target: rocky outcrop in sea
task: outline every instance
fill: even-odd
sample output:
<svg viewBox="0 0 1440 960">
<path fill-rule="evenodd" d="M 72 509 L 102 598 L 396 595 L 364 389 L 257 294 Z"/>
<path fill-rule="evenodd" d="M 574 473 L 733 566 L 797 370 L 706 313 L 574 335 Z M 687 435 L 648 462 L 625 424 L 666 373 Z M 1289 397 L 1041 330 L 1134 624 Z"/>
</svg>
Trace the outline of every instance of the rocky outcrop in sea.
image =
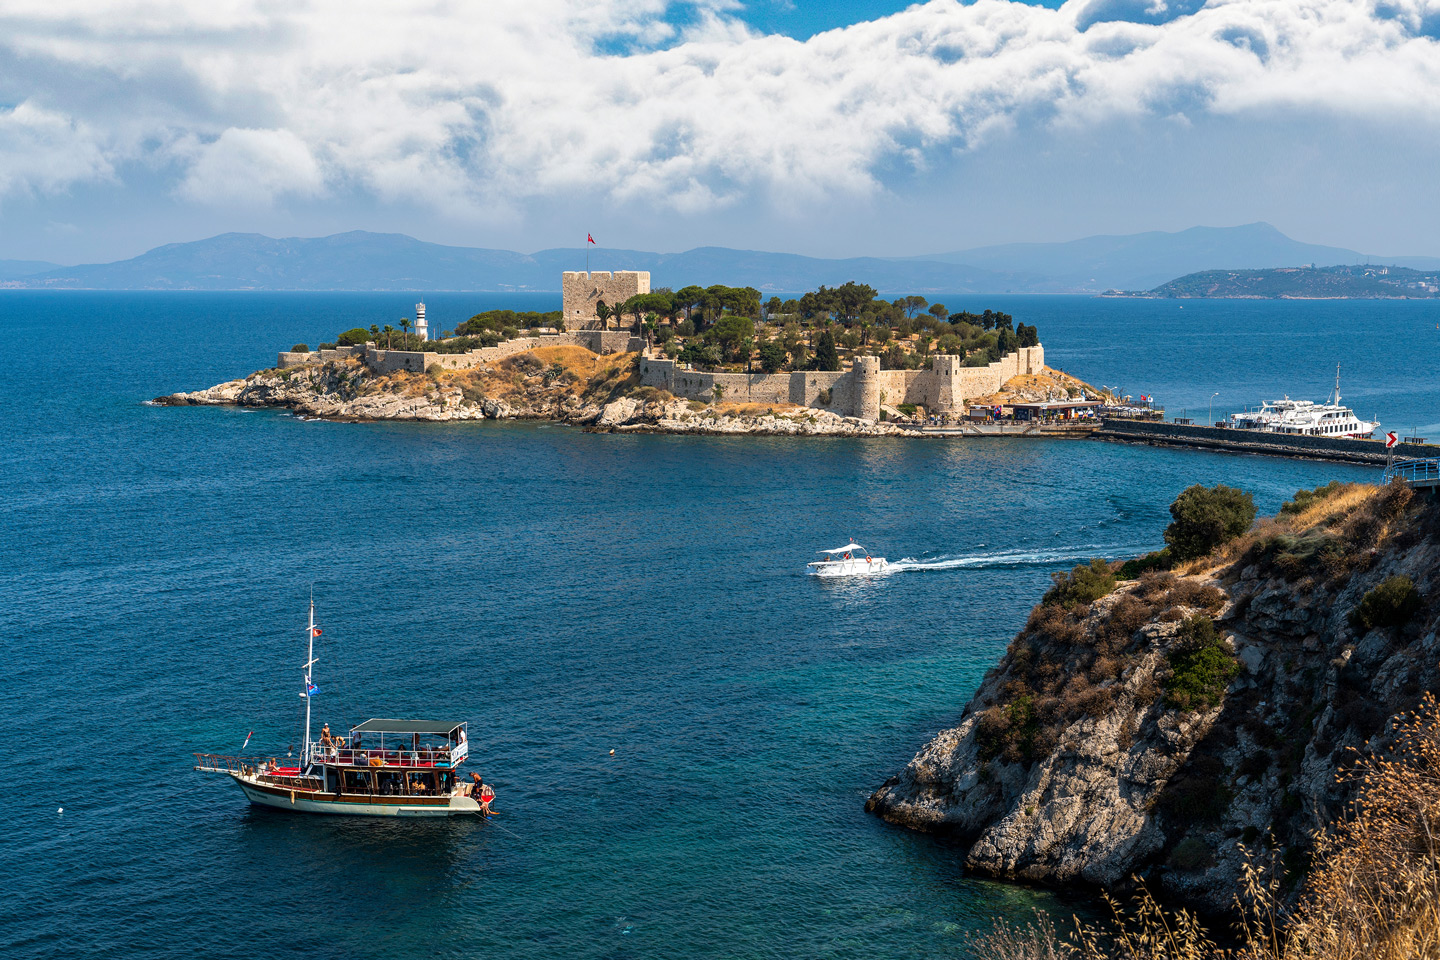
<svg viewBox="0 0 1440 960">
<path fill-rule="evenodd" d="M 1048 594 L 952 727 L 940 733 L 868 799 L 866 808 L 895 823 L 958 838 L 968 868 L 994 877 L 1052 884 L 1123 888 L 1132 876 L 1206 911 L 1233 908 L 1248 850 L 1295 884 L 1306 869 L 1315 831 L 1340 814 L 1352 793 L 1341 771 L 1372 741 L 1383 742 L 1391 716 L 1416 707 L 1423 692 L 1439 689 L 1440 510 L 1401 485 L 1383 488 L 1335 485 L 1321 504 L 1262 524 L 1241 540 L 1182 573 L 1149 572 L 1092 601 L 1066 601 L 1064 588 Z M 1410 611 L 1401 625 L 1375 626 L 1356 612 L 1368 594 L 1402 577 L 1414 584 Z"/>
<path fill-rule="evenodd" d="M 152 401 L 165 406 L 224 405 L 285 408 L 301 416 L 350 421 L 397 420 L 441 422 L 476 420 L 546 420 L 578 425 L 594 431 L 797 436 L 882 436 L 903 433 L 897 426 L 837 415 L 829 411 L 781 406 L 765 412 L 739 412 L 723 406 L 675 399 L 664 393 L 598 375 L 590 382 L 521 355 L 500 361 L 476 379 L 420 375 L 371 375 L 355 361 L 332 361 L 264 371 L 198 391 L 171 394 Z"/>
</svg>

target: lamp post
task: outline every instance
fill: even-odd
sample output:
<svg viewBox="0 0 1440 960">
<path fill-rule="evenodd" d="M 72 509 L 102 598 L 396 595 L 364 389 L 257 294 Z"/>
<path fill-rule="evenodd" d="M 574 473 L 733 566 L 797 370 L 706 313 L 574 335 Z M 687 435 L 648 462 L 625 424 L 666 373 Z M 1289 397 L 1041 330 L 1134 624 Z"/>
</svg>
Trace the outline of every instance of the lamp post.
<svg viewBox="0 0 1440 960">
<path fill-rule="evenodd" d="M 1209 419 L 1208 426 L 1214 426 L 1213 415 L 1213 399 L 1219 395 L 1217 391 L 1210 396 Z"/>
</svg>

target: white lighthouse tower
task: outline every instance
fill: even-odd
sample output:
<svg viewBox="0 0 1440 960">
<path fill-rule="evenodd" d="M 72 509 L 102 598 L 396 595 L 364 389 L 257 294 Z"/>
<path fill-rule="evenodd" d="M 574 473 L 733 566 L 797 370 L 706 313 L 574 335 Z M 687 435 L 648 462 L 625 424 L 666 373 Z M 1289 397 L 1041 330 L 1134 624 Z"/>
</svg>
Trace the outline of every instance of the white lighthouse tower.
<svg viewBox="0 0 1440 960">
<path fill-rule="evenodd" d="M 416 304 L 415 308 L 416 312 L 415 319 L 415 331 L 422 342 L 429 339 L 428 332 L 428 327 L 425 312 L 426 311 L 425 304 L 422 302 Z"/>
</svg>

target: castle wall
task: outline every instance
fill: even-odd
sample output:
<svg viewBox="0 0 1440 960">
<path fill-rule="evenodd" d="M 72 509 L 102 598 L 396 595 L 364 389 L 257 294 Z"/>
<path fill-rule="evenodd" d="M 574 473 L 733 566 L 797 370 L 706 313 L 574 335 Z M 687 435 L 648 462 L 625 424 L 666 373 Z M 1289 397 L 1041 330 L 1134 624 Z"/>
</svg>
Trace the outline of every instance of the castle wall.
<svg viewBox="0 0 1440 960">
<path fill-rule="evenodd" d="M 573 329 L 599 323 L 596 313 L 597 302 L 603 299 L 608 306 L 613 307 L 636 295 L 650 293 L 650 273 L 645 271 L 567 271 L 562 274 L 562 310 L 566 327 Z"/>
<path fill-rule="evenodd" d="M 966 400 L 998 391 L 1006 381 L 1019 374 L 1038 373 L 1043 367 L 1043 347 L 1022 348 L 984 367 L 964 367 L 962 357 L 934 356 L 930 369 L 880 371 L 878 358 L 860 357 L 852 370 L 837 372 L 799 371 L 782 374 L 707 373 L 680 369 L 673 360 L 642 357 L 640 365 L 641 384 L 664 389 L 682 398 L 712 401 L 716 386 L 722 387 L 722 400 L 733 402 L 785 403 L 827 409 L 840 414 L 878 420 L 880 406 L 914 402 L 932 412 L 945 413 L 962 410 Z M 831 391 L 829 404 L 820 404 L 820 397 L 825 390 Z"/>
</svg>

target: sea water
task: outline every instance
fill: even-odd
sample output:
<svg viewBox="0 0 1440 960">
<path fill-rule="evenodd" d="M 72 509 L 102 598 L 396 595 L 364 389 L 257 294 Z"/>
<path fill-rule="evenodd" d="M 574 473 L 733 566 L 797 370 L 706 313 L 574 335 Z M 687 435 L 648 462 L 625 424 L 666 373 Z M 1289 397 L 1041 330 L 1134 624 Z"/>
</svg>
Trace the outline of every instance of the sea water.
<svg viewBox="0 0 1440 960">
<path fill-rule="evenodd" d="M 275 349 L 410 314 L 406 295 L 0 294 L 9 365 L 0 381 L 0 695 L 6 802 L 0 809 L 0 955 L 26 958 L 89 954 L 135 957 L 962 957 L 967 932 L 1042 908 L 1064 917 L 1083 903 L 965 875 L 960 847 L 884 824 L 862 812 L 866 796 L 957 716 L 1058 568 L 1158 547 L 1171 499 L 1189 483 L 1234 483 L 1270 512 L 1299 487 L 1378 477 L 1370 467 L 1077 441 L 720 438 L 600 435 L 548 424 L 344 424 L 303 421 L 279 411 L 148 406 L 154 395 L 206 386 L 273 363 Z M 1432 304 L 1186 304 L 1037 297 L 954 303 L 952 309 L 997 305 L 1042 328 L 1050 362 L 1082 376 L 1195 402 L 1218 384 L 1256 398 L 1289 383 L 1323 386 L 1337 353 L 1355 366 L 1348 394 L 1371 400 L 1379 417 L 1437 421 L 1435 381 L 1379 362 L 1380 345 L 1404 336 L 1423 369 L 1434 369 Z M 497 789 L 496 820 L 405 821 L 316 817 L 252 808 L 228 780 L 191 771 L 192 752 L 239 752 L 283 758 L 300 744 L 305 610 L 313 591 L 320 626 L 314 721 L 339 730 L 372 716 L 469 720 L 472 764 Z M 813 551 L 850 537 L 903 564 L 894 575 L 839 583 L 803 576 Z M 550 307 L 549 298 L 430 296 L 431 324 L 449 326 L 485 306 Z"/>
</svg>

